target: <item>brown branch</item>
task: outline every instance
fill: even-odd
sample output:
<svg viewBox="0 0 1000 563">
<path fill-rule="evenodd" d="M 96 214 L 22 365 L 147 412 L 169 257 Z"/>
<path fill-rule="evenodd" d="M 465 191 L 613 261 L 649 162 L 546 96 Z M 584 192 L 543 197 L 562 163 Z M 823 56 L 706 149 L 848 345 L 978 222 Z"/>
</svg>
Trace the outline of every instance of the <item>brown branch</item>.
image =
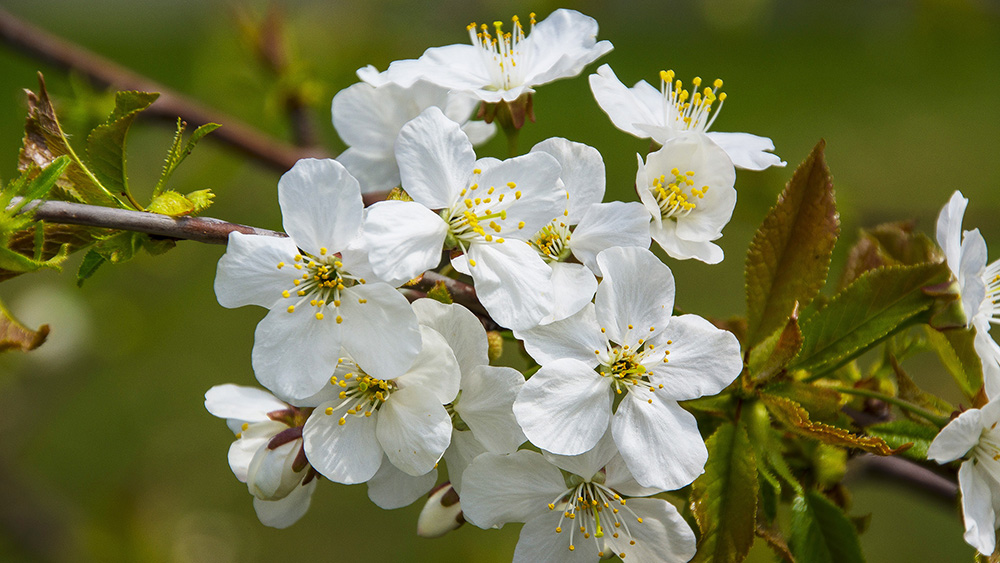
<svg viewBox="0 0 1000 563">
<path fill-rule="evenodd" d="M 907 459 L 892 456 L 884 457 L 866 453 L 854 458 L 851 463 L 849 476 L 853 478 L 873 477 L 899 484 L 908 486 L 938 500 L 953 503 L 958 494 L 958 486 L 954 481 L 934 471 Z"/>
<path fill-rule="evenodd" d="M 12 47 L 63 70 L 78 72 L 100 87 L 108 87 L 120 90 L 135 90 L 161 93 L 159 99 L 144 114 L 164 119 L 173 125 L 179 117 L 195 127 L 211 122 L 225 125 L 215 132 L 212 137 L 280 171 L 289 170 L 300 158 L 332 156 L 319 150 L 299 148 L 264 133 L 242 121 L 219 112 L 142 75 L 123 67 L 80 46 L 50 34 L 19 19 L 5 10 L 0 9 L 0 39 Z"/>
</svg>

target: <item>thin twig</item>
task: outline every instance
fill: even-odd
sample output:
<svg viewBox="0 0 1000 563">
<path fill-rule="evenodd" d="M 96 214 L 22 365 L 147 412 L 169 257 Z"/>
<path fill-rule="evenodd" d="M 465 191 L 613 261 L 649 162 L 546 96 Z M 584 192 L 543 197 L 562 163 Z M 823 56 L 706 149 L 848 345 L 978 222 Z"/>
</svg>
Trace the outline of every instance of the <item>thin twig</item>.
<svg viewBox="0 0 1000 563">
<path fill-rule="evenodd" d="M 178 116 L 193 126 L 199 126 L 208 123 L 218 123 L 224 125 L 210 136 L 280 171 L 288 170 L 302 157 L 330 157 L 321 150 L 296 147 L 266 134 L 244 122 L 202 104 L 155 81 L 123 67 L 80 46 L 48 33 L 23 21 L 0 8 L 0 40 L 30 56 L 38 58 L 64 70 L 80 73 L 97 86 L 125 90 L 135 90 L 161 93 L 159 99 L 142 114 L 161 118 L 174 125 Z"/>
<path fill-rule="evenodd" d="M 903 458 L 891 456 L 884 457 L 871 454 L 863 454 L 853 459 L 850 466 L 851 470 L 848 475 L 852 478 L 875 477 L 885 479 L 898 484 L 906 485 L 923 492 L 934 498 L 951 503 L 956 499 L 958 492 L 958 486 L 954 481 L 916 463 Z"/>
</svg>

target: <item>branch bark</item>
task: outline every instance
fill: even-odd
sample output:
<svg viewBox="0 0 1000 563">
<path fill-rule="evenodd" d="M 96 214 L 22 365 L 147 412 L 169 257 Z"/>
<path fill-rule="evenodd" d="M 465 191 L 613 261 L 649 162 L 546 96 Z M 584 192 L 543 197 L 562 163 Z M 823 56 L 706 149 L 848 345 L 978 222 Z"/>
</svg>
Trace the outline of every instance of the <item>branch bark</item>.
<svg viewBox="0 0 1000 563">
<path fill-rule="evenodd" d="M 0 40 L 28 55 L 46 62 L 60 69 L 79 73 L 99 87 L 108 87 L 120 90 L 135 90 L 161 93 L 159 99 L 142 114 L 163 119 L 173 125 L 178 117 L 196 127 L 208 123 L 218 123 L 224 125 L 210 136 L 280 171 L 289 170 L 300 158 L 313 157 L 322 158 L 333 156 L 317 148 L 301 148 L 272 137 L 240 120 L 224 114 L 153 80 L 119 65 L 78 45 L 48 33 L 22 20 L 0 8 Z"/>
</svg>

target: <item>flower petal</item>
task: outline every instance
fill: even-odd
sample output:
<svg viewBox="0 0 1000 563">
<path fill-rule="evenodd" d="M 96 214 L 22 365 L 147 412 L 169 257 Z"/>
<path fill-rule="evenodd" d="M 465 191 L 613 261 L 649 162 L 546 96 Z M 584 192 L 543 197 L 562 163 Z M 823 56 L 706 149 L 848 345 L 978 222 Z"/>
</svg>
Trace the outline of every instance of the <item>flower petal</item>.
<svg viewBox="0 0 1000 563">
<path fill-rule="evenodd" d="M 958 473 L 959 486 L 961 491 L 963 515 L 965 526 L 964 538 L 967 543 L 974 547 L 982 554 L 986 556 L 992 555 L 996 546 L 996 515 L 993 505 L 993 494 L 990 476 L 976 467 L 972 461 L 962 463 Z"/>
<path fill-rule="evenodd" d="M 528 439 L 539 448 L 561 455 L 575 455 L 583 453 L 594 447 L 606 430 L 611 413 L 612 393 L 607 381 L 589 366 L 577 360 L 567 358 L 546 364 L 525 383 L 513 405 L 513 410 L 517 420 Z"/>
<path fill-rule="evenodd" d="M 513 413 L 512 406 L 525 380 L 521 373 L 512 368 L 481 365 L 474 369 L 464 380 L 461 398 L 455 406 L 455 410 L 487 450 L 498 453 L 510 453 L 516 450 L 526 439 Z"/>
<path fill-rule="evenodd" d="M 486 448 L 475 436 L 472 431 L 453 431 L 452 440 L 443 457 L 447 465 L 448 476 L 455 490 L 461 495 L 464 472 L 476 457 L 487 452 Z"/>
<path fill-rule="evenodd" d="M 533 563 L 543 561 L 547 563 L 594 563 L 600 559 L 597 539 L 586 539 L 577 531 L 572 542 L 574 549 L 570 550 L 571 541 L 568 530 L 561 533 L 556 532 L 562 513 L 557 511 L 539 515 L 526 522 L 522 528 L 513 558 L 513 563 Z M 570 524 L 562 523 L 567 529 L 572 525 L 572 520 Z"/>
<path fill-rule="evenodd" d="M 606 477 L 605 486 L 614 490 L 624 496 L 631 497 L 644 497 L 653 495 L 663 491 L 663 489 L 655 487 L 644 487 L 637 482 L 628 468 L 624 460 L 616 448 L 616 455 L 605 465 Z"/>
<path fill-rule="evenodd" d="M 962 192 L 956 190 L 939 214 L 936 225 L 936 239 L 938 244 L 944 251 L 947 262 L 953 273 L 957 276 L 960 271 L 962 235 L 962 223 L 965 211 L 969 200 L 963 196 Z"/>
<path fill-rule="evenodd" d="M 482 172 L 476 181 L 478 189 L 485 189 L 488 193 L 476 192 L 484 198 L 471 209 L 478 214 L 484 214 L 487 208 L 494 214 L 506 211 L 506 218 L 495 219 L 500 229 L 493 234 L 498 236 L 526 240 L 555 218 L 563 218 L 568 208 L 567 190 L 559 182 L 561 168 L 557 160 L 549 154 L 539 151 L 506 160 L 488 168 L 481 168 Z M 498 191 L 491 197 L 487 197 L 491 189 Z"/>
<path fill-rule="evenodd" d="M 414 361 L 421 349 L 421 338 L 416 319 L 408 302 L 399 291 L 384 283 L 367 283 L 353 286 L 342 292 L 342 303 L 339 309 L 343 330 L 343 347 L 366 372 L 384 379 L 401 375 Z M 320 322 L 336 323 L 336 319 L 327 318 Z M 327 378 L 334 373 L 331 369 L 326 374 Z"/>
<path fill-rule="evenodd" d="M 433 210 L 448 207 L 456 200 L 460 191 L 466 187 L 476 159 L 471 143 L 458 124 L 447 118 L 438 107 L 430 107 L 408 123 L 402 128 L 396 141 L 395 150 L 403 187 L 413 200 Z"/>
<path fill-rule="evenodd" d="M 438 473 L 436 468 L 421 476 L 412 476 L 401 471 L 390 462 L 383 460 L 378 472 L 368 482 L 368 497 L 379 507 L 385 509 L 394 509 L 408 506 L 430 491 L 434 486 L 437 480 Z"/>
<path fill-rule="evenodd" d="M 595 300 L 595 310 L 598 321 L 607 331 L 607 337 L 618 344 L 636 346 L 638 339 L 650 339 L 666 328 L 672 314 L 675 290 L 674 280 L 670 269 L 648 250 L 635 247 L 617 247 L 608 249 L 598 254 L 597 261 L 604 277 L 598 288 Z"/>
<path fill-rule="evenodd" d="M 522 450 L 511 454 L 485 453 L 477 457 L 464 472 L 461 500 L 465 517 L 477 526 L 485 529 L 511 522 L 525 522 L 539 515 L 552 513 L 547 505 L 561 493 L 568 490 L 560 470 L 544 459 L 542 455 L 536 452 Z"/>
<path fill-rule="evenodd" d="M 697 549 L 695 536 L 693 531 L 674 506 L 664 499 L 629 499 L 628 506 L 642 521 L 629 523 L 629 534 L 621 534 L 617 539 L 613 537 L 606 539 L 610 548 L 617 554 L 626 554 L 624 560 L 655 561 L 666 563 L 681 563 L 689 561 L 694 555 Z"/>
<path fill-rule="evenodd" d="M 452 349 L 442 335 L 430 327 L 419 325 L 421 343 L 420 351 L 404 374 L 395 379 L 401 388 L 415 387 L 433 395 L 443 405 L 454 400 L 460 388 L 461 374 Z"/>
<path fill-rule="evenodd" d="M 524 71 L 524 84 L 530 86 L 541 85 L 558 79 L 576 76 L 588 65 L 613 49 L 612 44 L 608 40 L 596 41 L 598 25 L 596 20 L 577 11 L 566 9 L 558 9 L 543 20 L 534 25 L 521 47 L 527 52 L 525 58 L 527 67 Z"/>
<path fill-rule="evenodd" d="M 417 59 L 401 60 L 392 62 L 384 75 L 386 79 L 403 86 L 408 86 L 421 79 L 430 80 L 437 84 L 452 90 L 473 91 L 491 84 L 491 80 L 482 60 L 482 55 L 475 46 L 467 44 L 458 44 L 439 47 L 429 48 Z"/>
<path fill-rule="evenodd" d="M 609 65 L 605 64 L 597 69 L 597 73 L 588 77 L 591 89 L 598 104 L 618 129 L 640 138 L 648 138 L 649 134 L 636 126 L 636 124 L 663 125 L 665 121 L 663 94 L 645 81 L 638 82 L 631 88 L 627 88 L 618 78 Z"/>
<path fill-rule="evenodd" d="M 341 326 L 330 319 L 318 320 L 310 308 L 300 308 L 291 313 L 280 307 L 271 310 L 256 327 L 252 355 L 252 366 L 259 382 L 281 398 L 294 400 L 311 396 L 320 390 L 332 374 L 340 356 L 341 344 Z"/>
<path fill-rule="evenodd" d="M 666 329 L 653 340 L 654 345 L 669 350 L 668 362 L 658 364 L 649 376 L 651 382 L 664 385 L 656 391 L 674 400 L 687 400 L 719 393 L 729 385 L 742 371 L 743 363 L 739 342 L 732 333 L 719 329 L 703 318 L 690 314 L 672 318 Z"/>
<path fill-rule="evenodd" d="M 418 299 L 412 303 L 412 307 L 420 324 L 433 329 L 443 336 L 453 351 L 464 379 L 475 368 L 489 363 L 487 334 L 482 324 L 472 312 L 458 304 L 445 304 L 432 299 Z"/>
<path fill-rule="evenodd" d="M 356 147 L 349 147 L 335 158 L 358 180 L 362 194 L 367 193 L 388 190 L 401 184 L 398 167 L 392 147 L 388 153 L 369 151 Z"/>
<path fill-rule="evenodd" d="M 710 132 L 706 135 L 728 154 L 735 167 L 750 170 L 763 170 L 771 166 L 784 167 L 787 163 L 781 160 L 779 156 L 772 153 L 774 146 L 771 139 L 747 133 L 721 132 Z"/>
<path fill-rule="evenodd" d="M 609 427 L 594 447 L 584 453 L 572 456 L 565 456 L 543 451 L 543 455 L 552 463 L 561 469 L 589 481 L 602 470 L 618 452 Z"/>
<path fill-rule="evenodd" d="M 223 307 L 232 308 L 250 304 L 270 308 L 282 299 L 282 291 L 293 287 L 293 280 L 298 272 L 290 267 L 299 251 L 291 239 L 256 235 L 247 235 L 233 231 L 229 237 L 228 247 L 225 254 L 219 260 L 214 286 L 218 301 Z M 276 267 L 283 263 L 289 265 L 288 269 Z"/>
<path fill-rule="evenodd" d="M 408 387 L 394 391 L 380 409 L 377 430 L 378 439 L 390 461 L 398 468 L 404 472 L 414 476 L 424 475 L 433 469 L 450 443 L 452 428 L 450 417 L 439 400 L 431 393 L 417 387 Z"/>
<path fill-rule="evenodd" d="M 252 423 L 269 420 L 267 413 L 286 409 L 290 406 L 279 400 L 266 391 L 252 387 L 241 386 L 233 384 L 225 384 L 212 387 L 205 395 L 205 407 L 213 415 L 220 418 L 231 419 Z"/>
<path fill-rule="evenodd" d="M 494 320 L 502 326 L 516 331 L 534 326 L 551 311 L 551 270 L 528 244 L 518 240 L 509 239 L 502 243 L 474 243 L 469 251 L 470 265 L 474 260 L 476 265 L 470 268 L 479 299 Z"/>
<path fill-rule="evenodd" d="M 530 152 L 543 152 L 555 157 L 561 168 L 560 178 L 569 194 L 569 214 L 567 218 L 567 224 L 576 224 L 590 206 L 601 202 L 604 198 L 606 175 L 603 159 L 598 150 L 585 144 L 569 141 L 563 138 L 553 137 L 540 142 L 533 146 Z"/>
<path fill-rule="evenodd" d="M 580 311 L 584 307 L 590 304 L 599 284 L 592 271 L 582 264 L 559 262 L 553 262 L 549 264 L 552 271 L 552 285 L 560 290 L 553 293 L 552 312 L 540 321 L 543 325 L 559 320 L 565 319 Z"/>
<path fill-rule="evenodd" d="M 287 429 L 286 425 L 280 422 L 267 420 L 262 422 L 251 424 L 246 429 L 239 433 L 239 437 L 231 444 L 228 453 L 228 461 L 235 476 L 241 482 L 246 482 L 250 465 L 258 451 L 267 445 L 270 440 L 278 433 Z"/>
<path fill-rule="evenodd" d="M 615 246 L 649 248 L 650 244 L 650 215 L 644 205 L 637 202 L 608 202 L 590 206 L 583 215 L 572 234 L 570 245 L 574 256 L 593 271 L 595 275 L 601 276 L 601 272 L 597 265 L 596 256 L 602 251 Z"/>
<path fill-rule="evenodd" d="M 934 439 L 928 448 L 927 457 L 941 464 L 953 461 L 962 457 L 970 450 L 977 445 L 983 430 L 982 411 L 978 409 L 969 409 L 948 423 Z"/>
<path fill-rule="evenodd" d="M 331 252 L 338 252 L 360 233 L 363 207 L 358 181 L 340 163 L 331 159 L 301 159 L 278 182 L 278 199 L 282 213 L 284 229 L 299 248 L 316 256 L 322 254 L 321 249 L 325 247 Z"/>
<path fill-rule="evenodd" d="M 703 472 L 708 456 L 707 448 L 699 432 L 695 418 L 673 401 L 666 400 L 657 393 L 647 393 L 638 398 L 635 392 L 630 392 L 618 407 L 611 424 L 614 437 L 624 460 L 638 483 L 644 486 L 675 490 L 689 484 Z"/>
<path fill-rule="evenodd" d="M 690 241 L 679 238 L 676 233 L 678 223 L 668 220 L 658 224 L 654 221 L 650 226 L 650 235 L 670 257 L 679 260 L 696 259 L 708 264 L 716 264 L 724 260 L 724 253 L 718 245 L 708 241 Z"/>
<path fill-rule="evenodd" d="M 366 482 L 374 476 L 382 463 L 383 451 L 376 437 L 376 428 L 380 414 L 377 412 L 370 417 L 346 415 L 349 406 L 344 406 L 329 415 L 325 414 L 325 408 L 336 407 L 336 403 L 327 403 L 319 406 L 307 420 L 303 430 L 303 436 L 305 451 L 310 464 L 325 477 L 335 482 L 346 484 L 353 484 Z M 341 417 L 345 417 L 345 424 L 338 423 Z"/>
<path fill-rule="evenodd" d="M 580 311 L 569 317 L 552 323 L 525 330 L 514 331 L 515 338 L 523 341 L 526 350 L 532 358 L 542 365 L 547 365 L 563 358 L 572 358 L 582 362 L 591 367 L 600 363 L 594 351 L 607 349 L 607 342 L 601 332 L 595 313 L 595 307 L 591 304 L 587 304 Z"/>
<path fill-rule="evenodd" d="M 443 245 L 448 229 L 447 224 L 436 214 L 419 203 L 398 201 L 384 201 L 372 205 L 366 213 L 364 225 L 364 239 L 369 251 L 369 259 L 375 274 L 395 287 L 437 266 L 440 262 Z"/>
<path fill-rule="evenodd" d="M 267 501 L 256 498 L 253 499 L 253 506 L 260 522 L 266 526 L 278 529 L 284 529 L 295 523 L 307 512 L 311 502 L 311 497 L 318 483 L 318 479 L 313 479 L 309 483 L 299 486 L 287 496 L 277 501 Z"/>
</svg>

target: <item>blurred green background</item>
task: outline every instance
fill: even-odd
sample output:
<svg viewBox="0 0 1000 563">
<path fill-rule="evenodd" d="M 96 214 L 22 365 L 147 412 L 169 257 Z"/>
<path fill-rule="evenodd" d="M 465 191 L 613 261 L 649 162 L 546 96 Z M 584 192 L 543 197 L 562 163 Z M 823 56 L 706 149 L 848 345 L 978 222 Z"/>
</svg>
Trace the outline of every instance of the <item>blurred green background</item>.
<svg viewBox="0 0 1000 563">
<path fill-rule="evenodd" d="M 254 384 L 249 351 L 261 309 L 225 310 L 216 303 L 211 285 L 220 248 L 184 242 L 166 255 L 103 269 L 80 290 L 72 282 L 79 256 L 61 274 L 46 272 L 4 282 L 0 296 L 22 321 L 53 326 L 49 341 L 35 353 L 0 355 L 0 561 L 272 561 L 286 559 L 376 561 L 510 561 L 518 526 L 487 532 L 467 526 L 438 541 L 414 536 L 418 506 L 383 512 L 368 502 L 364 488 L 321 483 L 309 513 L 296 526 L 281 532 L 258 525 L 245 487 L 233 478 L 225 458 L 232 434 L 203 409 L 203 393 L 214 384 Z M 796 165 L 822 136 L 826 141 L 844 227 L 833 272 L 860 227 L 909 217 L 931 234 L 936 213 L 956 188 L 971 199 L 965 223 L 1000 245 L 1000 225 L 992 216 L 1000 206 L 1000 166 L 995 138 L 1000 130 L 1000 3 L 994 1 L 893 1 L 705 0 L 701 2 L 592 2 L 569 5 L 595 18 L 616 49 L 604 58 L 625 82 L 656 79 L 658 70 L 672 67 L 686 83 L 695 75 L 724 78 L 729 99 L 714 129 L 769 135 L 790 168 L 738 174 L 739 204 L 720 242 L 728 258 L 719 266 L 669 261 L 677 279 L 679 308 L 711 317 L 744 314 L 742 267 L 749 238 Z M 3 0 L 4 9 L 277 136 L 287 138 L 290 130 L 277 98 L 279 84 L 260 67 L 241 36 L 234 13 L 262 17 L 268 4 L 185 0 L 172 2 Z M 333 152 L 343 148 L 330 124 L 329 100 L 336 91 L 356 81 L 353 70 L 370 63 L 383 69 L 394 59 L 417 57 L 426 47 L 466 41 L 465 24 L 537 12 L 541 19 L 560 4 L 447 0 L 423 5 L 398 0 L 283 2 L 289 35 L 315 96 L 312 117 L 323 144 Z M 971 560 L 956 508 L 885 482 L 854 480 L 854 514 L 874 513 L 863 544 L 871 562 Z M 535 97 L 537 120 L 522 133 L 523 150 L 547 136 L 562 136 L 598 147 L 608 166 L 608 198 L 634 200 L 635 155 L 649 145 L 614 129 L 593 100 L 584 76 L 541 87 Z M 40 69 L 76 142 L 111 109 L 111 98 L 44 64 L 0 46 L 0 178 L 13 177 L 26 107 L 22 88 L 36 89 Z M 281 228 L 275 188 L 279 174 L 208 139 L 180 169 L 171 184 L 180 193 L 211 187 L 219 197 L 208 215 L 274 229 Z M 129 144 L 131 184 L 148 197 L 173 132 L 159 123 L 145 122 L 134 129 Z M 958 397 L 943 371 L 932 361 L 912 367 L 922 385 L 950 397 Z M 494 140 L 479 154 L 503 156 L 503 140 Z M 769 561 L 767 549 L 757 544 L 753 560 Z"/>
</svg>

